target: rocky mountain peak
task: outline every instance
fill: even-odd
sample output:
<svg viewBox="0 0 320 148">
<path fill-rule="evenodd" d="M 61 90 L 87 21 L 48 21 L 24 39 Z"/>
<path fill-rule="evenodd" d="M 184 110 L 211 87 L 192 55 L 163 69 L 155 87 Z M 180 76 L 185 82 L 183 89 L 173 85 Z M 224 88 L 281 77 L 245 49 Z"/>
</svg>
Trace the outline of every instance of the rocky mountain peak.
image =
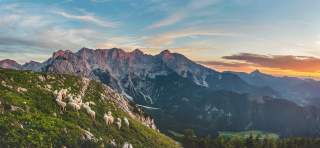
<svg viewBox="0 0 320 148">
<path fill-rule="evenodd" d="M 134 50 L 130 53 L 137 55 L 143 55 L 144 54 L 140 49 L 136 49 Z"/>
<path fill-rule="evenodd" d="M 170 54 L 171 53 L 170 50 L 167 49 L 162 51 L 161 50 L 160 54 Z"/>
<path fill-rule="evenodd" d="M 253 77 L 272 77 L 270 75 L 263 73 L 257 69 L 253 71 L 249 74 Z"/>
<path fill-rule="evenodd" d="M 68 50 L 59 50 L 55 52 L 54 52 L 52 57 L 55 59 L 55 58 L 60 57 L 67 57 L 65 56 L 69 53 L 72 53 L 72 51 Z"/>
<path fill-rule="evenodd" d="M 42 63 L 34 61 L 33 62 L 32 60 L 22 65 L 22 69 L 25 70 L 40 71 L 41 69 Z"/>
<path fill-rule="evenodd" d="M 87 52 L 93 50 L 85 47 L 83 47 L 78 51 L 81 52 Z"/>
<path fill-rule="evenodd" d="M 261 74 L 261 72 L 257 69 L 253 71 L 252 70 L 251 74 Z"/>
<path fill-rule="evenodd" d="M 10 59 L 7 59 L 0 61 L 0 66 L 1 68 L 12 69 L 17 69 L 15 70 L 22 68 L 20 67 L 22 66 L 15 61 Z"/>
<path fill-rule="evenodd" d="M 10 59 L 3 59 L 5 60 L 1 60 L 0 63 L 14 64 L 19 64 L 15 61 Z"/>
<path fill-rule="evenodd" d="M 174 57 L 172 53 L 168 50 L 164 50 L 161 52 L 160 53 L 159 55 L 162 57 L 163 60 L 172 60 Z"/>
</svg>

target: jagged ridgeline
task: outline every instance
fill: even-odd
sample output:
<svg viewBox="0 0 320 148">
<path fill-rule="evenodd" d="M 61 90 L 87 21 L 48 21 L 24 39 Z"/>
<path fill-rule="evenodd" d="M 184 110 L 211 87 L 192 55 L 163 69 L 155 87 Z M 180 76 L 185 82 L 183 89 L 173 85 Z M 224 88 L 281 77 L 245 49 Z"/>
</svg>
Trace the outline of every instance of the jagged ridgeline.
<svg viewBox="0 0 320 148">
<path fill-rule="evenodd" d="M 118 94 L 108 87 L 103 85 L 98 82 L 78 77 L 68 75 L 37 73 L 26 71 L 20 71 L 0 69 L 0 143 L 1 147 L 102 147 L 120 147 L 132 145 L 134 147 L 180 147 L 177 143 L 157 131 L 152 118 L 147 115 L 124 97 Z M 109 114 L 115 120 L 110 122 Z M 79 105 L 74 107 L 72 103 Z"/>
</svg>

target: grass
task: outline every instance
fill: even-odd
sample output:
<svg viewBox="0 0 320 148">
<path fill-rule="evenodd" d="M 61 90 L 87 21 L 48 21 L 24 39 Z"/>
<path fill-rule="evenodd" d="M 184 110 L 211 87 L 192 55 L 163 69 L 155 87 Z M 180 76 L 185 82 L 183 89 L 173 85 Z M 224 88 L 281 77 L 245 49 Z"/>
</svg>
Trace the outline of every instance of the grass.
<svg viewBox="0 0 320 148">
<path fill-rule="evenodd" d="M 97 105 L 91 108 L 96 112 L 96 120 L 92 120 L 83 109 L 77 112 L 68 107 L 66 111 L 61 114 L 52 91 L 64 88 L 71 88 L 72 93 L 77 94 L 81 88 L 81 79 L 78 77 L 67 75 L 36 73 L 28 71 L 20 71 L 0 69 L 0 133 L 0 145 L 4 147 L 59 147 L 63 146 L 72 147 L 109 147 L 110 140 L 115 139 L 116 143 L 120 146 L 125 142 L 129 142 L 135 147 L 164 147 L 168 148 L 173 147 L 179 147 L 176 142 L 162 134 L 143 125 L 138 120 L 131 118 L 127 113 L 122 110 L 112 101 L 108 101 L 101 99 L 101 94 L 106 90 L 99 82 L 91 81 L 83 99 L 85 101 L 94 101 Z M 115 125 L 106 126 L 103 119 L 103 114 L 109 110 L 112 111 L 114 117 L 128 117 L 130 122 L 130 127 L 124 127 L 118 130 Z M 84 129 L 89 130 L 98 140 L 88 141 L 82 138 Z M 27 92 L 17 92 L 18 87 L 26 88 Z M 15 111 L 11 110 L 12 106 L 20 108 Z M 51 90 L 47 89 L 46 86 L 50 84 Z M 45 81 L 41 81 L 39 77 L 44 77 Z M 4 81 L 6 85 L 1 84 Z M 114 96 L 106 96 L 111 98 Z"/>
</svg>

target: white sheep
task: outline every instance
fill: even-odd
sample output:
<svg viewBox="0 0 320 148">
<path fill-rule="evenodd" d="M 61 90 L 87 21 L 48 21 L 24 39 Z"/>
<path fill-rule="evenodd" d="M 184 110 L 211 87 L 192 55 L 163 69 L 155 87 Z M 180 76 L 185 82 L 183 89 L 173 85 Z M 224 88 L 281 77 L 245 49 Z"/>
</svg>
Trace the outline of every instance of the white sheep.
<svg viewBox="0 0 320 148">
<path fill-rule="evenodd" d="M 65 102 L 58 100 L 56 100 L 57 104 L 61 107 L 62 111 L 65 111 L 65 108 L 67 104 Z"/>
<path fill-rule="evenodd" d="M 126 126 L 129 127 L 130 124 L 128 119 L 129 118 L 125 117 L 123 119 Z"/>
<path fill-rule="evenodd" d="M 78 99 L 74 100 L 72 100 L 72 101 L 80 106 L 82 106 L 82 103 L 83 105 L 81 98 L 80 100 Z"/>
<path fill-rule="evenodd" d="M 103 119 L 105 120 L 106 125 L 110 125 L 113 124 L 114 121 L 114 117 L 113 117 L 111 112 L 109 110 L 107 115 L 105 112 Z"/>
<path fill-rule="evenodd" d="M 17 90 L 19 93 L 27 92 L 27 89 L 26 88 L 18 87 Z"/>
<path fill-rule="evenodd" d="M 90 109 L 90 110 L 87 111 L 87 112 L 91 117 L 94 121 L 95 119 L 95 112 L 94 111 Z"/>
<path fill-rule="evenodd" d="M 118 120 L 114 123 L 117 125 L 118 129 L 121 129 L 121 119 L 119 118 L 116 119 Z"/>
<path fill-rule="evenodd" d="M 77 104 L 73 102 L 68 102 L 68 105 L 72 107 L 73 109 L 77 111 L 81 109 L 81 108 L 82 107 Z"/>
<path fill-rule="evenodd" d="M 56 100 L 57 101 L 62 101 L 62 95 L 57 95 Z"/>
<path fill-rule="evenodd" d="M 96 105 L 95 102 L 91 101 L 89 101 L 89 105 L 94 105 L 95 106 Z"/>
<path fill-rule="evenodd" d="M 52 93 L 56 96 L 58 95 L 58 91 L 56 90 Z"/>
<path fill-rule="evenodd" d="M 131 144 L 127 142 L 125 142 L 122 148 L 133 148 L 132 144 Z"/>
<path fill-rule="evenodd" d="M 68 91 L 67 89 L 61 89 L 60 91 L 62 95 L 66 95 Z"/>
<path fill-rule="evenodd" d="M 81 104 L 82 106 L 86 111 L 91 110 L 91 109 L 88 102 L 83 103 Z"/>
</svg>

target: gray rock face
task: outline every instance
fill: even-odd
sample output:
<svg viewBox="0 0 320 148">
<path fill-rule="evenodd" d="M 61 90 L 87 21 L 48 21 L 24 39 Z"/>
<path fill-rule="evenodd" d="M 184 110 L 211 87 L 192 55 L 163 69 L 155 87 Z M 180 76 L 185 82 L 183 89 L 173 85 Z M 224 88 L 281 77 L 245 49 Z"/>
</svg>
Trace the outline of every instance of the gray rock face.
<svg viewBox="0 0 320 148">
<path fill-rule="evenodd" d="M 86 48 L 83 48 L 75 53 L 67 50 L 65 51 L 60 50 L 54 53 L 51 58 L 42 64 L 41 70 L 47 72 L 70 74 L 87 77 L 97 80 L 99 80 L 108 85 L 109 85 L 123 94 L 130 98 L 138 96 L 143 97 L 147 102 L 152 104 L 151 95 L 148 89 L 153 84 L 148 83 L 150 79 L 152 79 L 158 76 L 166 76 L 171 73 L 176 73 L 183 77 L 191 80 L 198 85 L 208 87 L 208 83 L 206 81 L 206 76 L 219 73 L 215 71 L 204 67 L 193 62 L 180 54 L 169 52 L 171 51 L 166 50 L 155 56 L 145 54 L 137 49 L 131 52 L 126 52 L 121 49 L 116 48 L 108 49 L 99 49 L 95 50 Z"/>
<path fill-rule="evenodd" d="M 144 53 L 138 49 L 131 52 L 126 52 L 121 49 L 116 48 L 108 49 L 95 49 L 81 48 L 78 52 L 74 52 L 67 50 L 61 50 L 54 52 L 51 58 L 42 63 L 30 62 L 23 65 L 18 69 L 58 73 L 69 74 L 81 76 L 101 81 L 103 83 L 110 86 L 114 89 L 131 99 L 135 98 L 135 102 L 145 105 L 150 105 L 155 103 L 159 98 L 160 94 L 164 93 L 163 90 L 159 89 L 159 84 L 154 81 L 158 77 L 172 77 L 172 75 L 177 75 L 182 78 L 192 81 L 195 84 L 201 87 L 217 90 L 227 90 L 242 93 L 256 93 L 259 95 L 263 95 L 276 96 L 272 90 L 268 88 L 263 88 L 263 89 L 250 86 L 234 74 L 224 74 L 205 67 L 194 62 L 182 55 L 177 53 L 172 53 L 166 49 L 157 55 L 152 56 Z M 171 81 L 165 83 L 169 84 L 178 83 L 175 79 L 168 79 Z"/>
<path fill-rule="evenodd" d="M 22 70 L 30 70 L 38 72 L 41 71 L 42 63 L 40 63 L 35 61 L 31 61 L 22 65 Z"/>
</svg>

